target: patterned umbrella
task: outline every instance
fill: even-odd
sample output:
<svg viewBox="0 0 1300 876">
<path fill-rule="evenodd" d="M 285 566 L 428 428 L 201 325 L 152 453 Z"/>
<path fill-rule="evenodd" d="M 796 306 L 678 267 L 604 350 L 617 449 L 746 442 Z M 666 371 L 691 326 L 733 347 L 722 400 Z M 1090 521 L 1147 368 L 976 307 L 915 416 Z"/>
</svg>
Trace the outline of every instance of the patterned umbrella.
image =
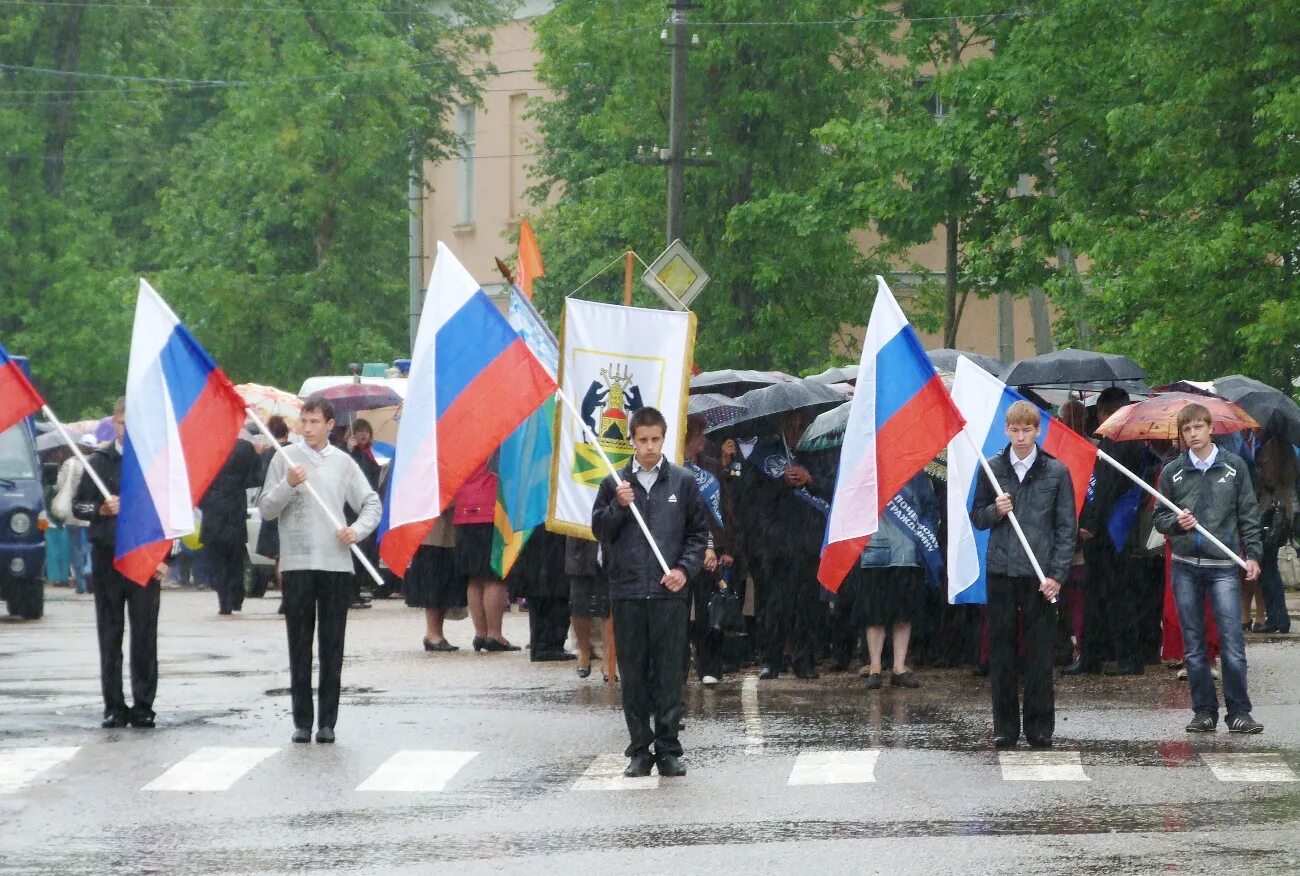
<svg viewBox="0 0 1300 876">
<path fill-rule="evenodd" d="M 1214 434 L 1229 434 L 1258 427 L 1259 423 L 1237 404 L 1216 397 L 1182 392 L 1166 392 L 1121 408 L 1096 430 L 1097 434 L 1112 438 L 1117 441 L 1155 439 L 1171 440 L 1178 436 L 1176 420 L 1180 410 L 1189 404 L 1201 404 L 1210 411 Z"/>
<path fill-rule="evenodd" d="M 333 386 L 314 394 L 310 397 L 327 399 L 332 403 L 341 420 L 349 422 L 358 411 L 400 405 L 403 399 L 389 387 L 375 384 L 345 383 Z"/>
<path fill-rule="evenodd" d="M 707 393 L 689 396 L 688 413 L 701 415 L 705 420 L 707 429 L 719 427 L 735 421 L 747 412 L 747 407 L 735 400 L 720 393 Z"/>
<path fill-rule="evenodd" d="M 301 414 L 302 400 L 292 394 L 274 387 L 252 383 L 246 383 L 235 386 L 236 390 L 247 405 L 253 408 L 264 421 L 273 416 L 281 416 L 292 427 L 298 420 Z"/>
</svg>

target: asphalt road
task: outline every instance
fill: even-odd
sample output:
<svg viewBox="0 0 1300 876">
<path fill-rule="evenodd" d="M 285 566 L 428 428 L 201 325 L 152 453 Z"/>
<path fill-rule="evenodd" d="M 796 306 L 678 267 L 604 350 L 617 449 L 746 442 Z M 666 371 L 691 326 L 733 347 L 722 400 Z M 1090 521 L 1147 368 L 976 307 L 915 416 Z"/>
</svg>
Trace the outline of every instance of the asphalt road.
<svg viewBox="0 0 1300 876">
<path fill-rule="evenodd" d="M 986 683 L 961 671 L 922 671 L 920 690 L 866 692 L 855 675 L 766 682 L 736 674 L 714 689 L 687 687 L 686 778 L 622 780 L 626 739 L 616 689 L 576 677 L 573 664 L 531 664 L 522 653 L 427 655 L 419 648 L 423 615 L 391 600 L 350 616 L 337 745 L 291 745 L 285 637 L 274 599 L 248 600 L 242 617 L 218 618 L 212 593 L 163 592 L 157 729 L 102 731 L 92 601 L 63 590 L 49 590 L 45 620 L 0 622 L 0 873 L 612 873 L 627 870 L 685 873 L 1139 873 L 1292 874 L 1300 872 L 1300 683 L 1296 640 L 1251 638 L 1248 647 L 1254 714 L 1268 729 L 1259 737 L 1186 735 L 1187 689 L 1164 669 L 1141 678 L 1062 680 L 1057 687 L 1057 747 L 1047 754 L 992 751 Z M 505 632 L 519 644 L 527 638 L 526 617 L 511 614 Z M 466 620 L 448 625 L 451 641 L 466 644 L 472 634 Z"/>
</svg>

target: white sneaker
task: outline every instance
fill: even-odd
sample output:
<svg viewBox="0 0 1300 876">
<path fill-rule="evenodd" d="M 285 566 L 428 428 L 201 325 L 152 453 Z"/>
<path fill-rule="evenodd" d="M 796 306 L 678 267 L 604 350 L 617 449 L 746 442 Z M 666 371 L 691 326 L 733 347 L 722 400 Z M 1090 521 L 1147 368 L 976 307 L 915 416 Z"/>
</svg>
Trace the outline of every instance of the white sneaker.
<svg viewBox="0 0 1300 876">
<path fill-rule="evenodd" d="M 1186 681 L 1188 674 L 1186 668 L 1180 668 L 1177 673 L 1177 679 Z"/>
<path fill-rule="evenodd" d="M 701 680 L 702 685 L 709 686 L 717 685 L 719 683 L 719 679 L 711 675 L 704 675 Z"/>
</svg>

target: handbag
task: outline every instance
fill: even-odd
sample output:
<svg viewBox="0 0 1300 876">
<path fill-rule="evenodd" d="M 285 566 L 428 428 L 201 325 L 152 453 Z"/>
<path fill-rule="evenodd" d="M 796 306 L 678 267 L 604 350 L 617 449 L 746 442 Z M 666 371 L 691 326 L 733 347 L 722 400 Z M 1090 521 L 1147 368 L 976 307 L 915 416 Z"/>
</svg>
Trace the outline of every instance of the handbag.
<svg viewBox="0 0 1300 876">
<path fill-rule="evenodd" d="M 742 634 L 747 631 L 741 600 L 737 591 L 730 587 L 724 587 L 715 590 L 711 595 L 708 603 L 709 625 L 710 630 L 725 633 Z"/>
<path fill-rule="evenodd" d="M 1261 526 L 1263 534 L 1263 544 L 1266 551 L 1275 552 L 1290 540 L 1291 535 L 1287 517 L 1276 499 L 1269 508 L 1264 511 L 1261 522 Z"/>
<path fill-rule="evenodd" d="M 1285 587 L 1294 588 L 1300 587 L 1300 554 L 1294 544 L 1288 543 L 1281 548 L 1278 553 L 1278 566 L 1280 575 Z"/>
</svg>

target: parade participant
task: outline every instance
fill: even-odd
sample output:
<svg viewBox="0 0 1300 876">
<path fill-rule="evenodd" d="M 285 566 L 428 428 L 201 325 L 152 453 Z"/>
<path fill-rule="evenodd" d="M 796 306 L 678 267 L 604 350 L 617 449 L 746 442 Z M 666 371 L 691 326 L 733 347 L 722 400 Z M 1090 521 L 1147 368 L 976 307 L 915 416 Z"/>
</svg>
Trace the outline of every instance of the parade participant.
<svg viewBox="0 0 1300 876">
<path fill-rule="evenodd" d="M 609 616 L 608 589 L 599 561 L 599 546 L 597 542 L 580 537 L 566 536 L 565 572 L 569 580 L 571 621 L 578 652 L 577 674 L 582 678 L 590 677 L 592 659 L 596 656 L 592 645 L 594 619 L 600 619 L 608 632 L 604 643 L 607 651 L 613 641 L 612 628 L 606 622 Z"/>
<path fill-rule="evenodd" d="M 350 432 L 349 453 L 361 469 L 372 489 L 377 491 L 382 467 L 373 452 L 373 428 L 365 418 L 358 418 L 352 425 Z M 371 600 L 363 594 L 362 587 L 374 585 L 368 571 L 354 557 L 354 576 L 351 609 L 367 609 L 371 607 Z M 358 543 L 362 552 L 377 569 L 379 563 L 377 538 L 374 532 Z M 355 513 L 350 507 L 345 522 L 350 523 Z"/>
<path fill-rule="evenodd" d="M 201 537 L 208 560 L 209 581 L 218 598 L 219 615 L 228 616 L 241 609 L 244 597 L 244 578 L 248 536 L 247 527 L 248 500 L 246 490 L 260 486 L 262 470 L 261 462 L 252 444 L 242 436 L 235 442 L 228 457 L 199 503 L 201 514 Z"/>
<path fill-rule="evenodd" d="M 622 688 L 623 709 L 631 741 L 625 753 L 631 759 L 624 775 L 631 777 L 647 776 L 656 764 L 660 776 L 682 776 L 686 770 L 680 759 L 683 751 L 678 735 L 682 716 L 683 655 L 686 649 L 690 608 L 688 582 L 700 573 L 709 536 L 709 517 L 692 474 L 662 456 L 667 424 L 661 412 L 648 406 L 636 410 L 629 423 L 634 456 L 622 469 L 617 480 L 612 475 L 601 482 L 592 512 L 592 531 L 608 551 L 606 558 Z M 670 570 L 665 574 L 646 536 L 629 509 L 634 502 Z"/>
<path fill-rule="evenodd" d="M 702 573 L 690 583 L 693 600 L 694 614 L 692 637 L 695 650 L 696 671 L 703 685 L 716 685 L 722 676 L 723 656 L 723 633 L 711 627 L 709 606 L 711 597 L 725 577 L 729 577 L 734 561 L 730 532 L 735 527 L 726 527 L 729 508 L 723 493 L 717 470 L 704 459 L 706 421 L 701 415 L 693 414 L 688 417 L 685 444 L 685 468 L 692 474 L 710 515 L 710 539 L 705 554 Z"/>
<path fill-rule="evenodd" d="M 565 571 L 565 537 L 538 527 L 529 537 L 507 577 L 506 582 L 511 598 L 526 600 L 530 634 L 529 653 L 531 662 L 575 661 L 578 657 L 564 649 L 570 622 L 569 596 L 570 586 Z"/>
<path fill-rule="evenodd" d="M 334 406 L 326 399 L 308 398 L 301 411 L 302 443 L 277 454 L 269 468 L 259 507 L 264 519 L 279 519 L 280 561 L 289 652 L 294 731 L 291 739 L 298 743 L 310 742 L 313 717 L 311 672 L 313 636 L 319 614 L 319 706 L 317 742 L 334 743 L 339 700 L 347 611 L 352 589 L 353 561 L 348 547 L 374 530 L 380 519 L 380 500 L 353 459 L 328 442 L 335 419 Z M 328 514 L 303 486 L 308 480 L 337 520 L 342 520 L 345 504 L 357 509 L 357 521 L 337 529 Z M 284 458 L 287 453 L 296 461 L 292 465 Z"/>
<path fill-rule="evenodd" d="M 402 593 L 406 606 L 424 609 L 426 625 L 422 648 L 428 652 L 451 652 L 459 650 L 459 646 L 451 644 L 445 637 L 444 626 L 449 612 L 465 608 L 467 604 L 466 579 L 457 572 L 454 551 L 455 533 L 450 508 L 435 520 L 429 533 L 422 541 L 413 558 L 402 585 Z"/>
<path fill-rule="evenodd" d="M 1170 537 L 1172 553 L 1172 585 L 1183 635 L 1185 662 L 1195 715 L 1185 729 L 1189 732 L 1214 732 L 1218 721 L 1218 700 L 1206 653 L 1206 628 L 1205 597 L 1209 596 L 1220 633 L 1223 688 L 1227 727 L 1234 733 L 1261 733 L 1264 727 L 1251 716 L 1251 704 L 1247 690 L 1247 670 L 1236 564 L 1196 531 L 1198 523 L 1231 549 L 1245 550 L 1247 581 L 1259 579 L 1261 549 L 1260 510 L 1246 463 L 1237 455 L 1212 443 L 1212 416 L 1205 406 L 1194 403 L 1180 409 L 1177 419 L 1179 434 L 1188 451 L 1167 464 L 1159 479 L 1159 491 L 1183 510 L 1177 514 L 1160 504 L 1154 512 L 1154 527 Z"/>
<path fill-rule="evenodd" d="M 143 587 L 128 579 L 113 567 L 120 507 L 119 494 L 125 424 L 125 397 L 116 401 L 112 416 L 115 439 L 92 453 L 87 460 L 111 494 L 105 501 L 91 478 L 83 475 L 71 508 L 75 517 L 89 522 L 89 538 L 92 549 L 92 588 L 94 593 L 104 707 L 103 728 L 120 728 L 128 724 L 139 729 L 155 727 L 154 700 L 158 681 L 157 634 L 161 578 L 167 573 L 165 564 Z M 133 704 L 129 711 L 125 703 L 122 680 L 122 642 L 127 615 L 130 620 L 130 667 Z"/>
<path fill-rule="evenodd" d="M 979 477 L 970 518 L 977 529 L 990 531 L 986 556 L 991 683 L 995 748 L 1008 748 L 1016 745 L 1022 730 L 1021 696 L 1018 686 L 1016 659 L 1019 626 L 1023 625 L 1026 646 L 1023 673 L 1023 732 L 1033 748 L 1050 748 L 1054 731 L 1053 648 L 1056 625 L 1055 608 L 1050 601 L 1057 596 L 1069 572 L 1076 539 L 1075 503 L 1069 469 L 1035 445 L 1040 429 L 1040 410 L 1023 399 L 1012 404 L 1005 415 L 1006 433 L 1011 442 L 1005 450 L 988 460 L 1002 492 L 996 493 L 986 477 Z M 1007 516 L 1013 511 L 1047 579 L 1041 583 Z"/>
<path fill-rule="evenodd" d="M 1257 494 L 1261 510 L 1263 556 L 1259 581 L 1266 612 L 1266 624 L 1252 627 L 1255 632 L 1290 633 L 1290 621 L 1278 560 L 1278 550 L 1291 539 L 1296 495 L 1297 462 L 1294 450 L 1285 435 L 1285 425 L 1276 411 L 1266 425 L 1255 457 L 1258 479 Z"/>
<path fill-rule="evenodd" d="M 507 587 L 491 565 L 495 507 L 498 490 L 498 477 L 486 463 L 477 469 L 460 488 L 454 496 L 455 552 L 457 572 L 467 579 L 467 595 L 468 609 L 474 629 L 472 644 L 474 651 L 500 652 L 519 651 L 520 647 L 509 642 L 503 634 L 502 622 L 507 603 Z"/>
</svg>

